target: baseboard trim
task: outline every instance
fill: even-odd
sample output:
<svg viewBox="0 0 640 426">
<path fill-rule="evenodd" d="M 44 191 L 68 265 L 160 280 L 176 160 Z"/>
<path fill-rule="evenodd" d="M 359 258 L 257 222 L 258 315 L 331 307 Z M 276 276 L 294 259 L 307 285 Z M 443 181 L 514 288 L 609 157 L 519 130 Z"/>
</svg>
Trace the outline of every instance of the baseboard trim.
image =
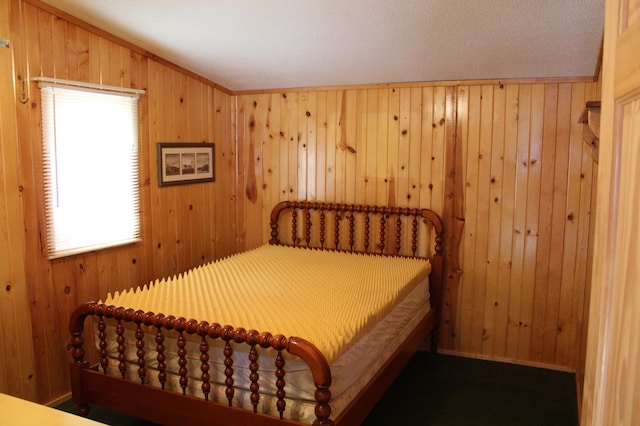
<svg viewBox="0 0 640 426">
<path fill-rule="evenodd" d="M 49 407 L 54 407 L 71 399 L 71 393 L 67 393 L 67 394 L 61 396 L 43 405 L 45 405 Z"/>
<path fill-rule="evenodd" d="M 576 370 L 565 366 L 561 366 L 539 362 L 519 360 L 480 354 L 475 354 L 445 349 L 438 349 L 437 352 L 442 354 L 470 358 L 507 363 L 540 368 L 572 373 L 576 373 Z"/>
</svg>

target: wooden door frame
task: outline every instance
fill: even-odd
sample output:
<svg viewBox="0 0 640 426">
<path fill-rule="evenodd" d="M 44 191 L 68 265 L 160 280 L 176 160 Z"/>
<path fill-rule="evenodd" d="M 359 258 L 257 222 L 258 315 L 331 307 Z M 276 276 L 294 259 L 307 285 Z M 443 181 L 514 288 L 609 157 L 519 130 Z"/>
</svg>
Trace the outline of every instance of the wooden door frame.
<svg viewBox="0 0 640 426">
<path fill-rule="evenodd" d="M 624 194 L 620 194 L 620 186 L 624 178 L 621 174 L 622 146 L 622 112 L 624 104 L 633 95 L 634 99 L 638 99 L 637 79 L 630 78 L 629 70 L 637 67 L 639 60 L 625 57 L 623 62 L 617 54 L 619 37 L 627 27 L 619 23 L 627 18 L 625 0 L 606 0 L 605 29 L 603 50 L 602 105 L 600 140 L 600 158 L 598 175 L 596 220 L 594 234 L 594 257 L 588 339 L 581 416 L 581 425 L 622 424 L 622 417 L 633 411 L 638 412 L 637 404 L 627 413 L 617 402 L 629 388 L 615 388 L 616 395 L 609 393 L 613 375 L 610 366 L 629 353 L 620 354 L 620 348 L 611 336 L 618 324 L 616 315 L 621 307 L 616 305 L 616 293 L 625 283 L 616 281 L 620 257 L 633 254 L 615 252 L 620 232 L 618 218 L 621 211 L 619 203 Z M 636 24 L 633 45 L 640 44 L 637 36 L 639 32 Z M 635 391 L 634 402 L 639 402 L 640 394 Z M 628 356 L 627 361 L 639 363 Z"/>
</svg>

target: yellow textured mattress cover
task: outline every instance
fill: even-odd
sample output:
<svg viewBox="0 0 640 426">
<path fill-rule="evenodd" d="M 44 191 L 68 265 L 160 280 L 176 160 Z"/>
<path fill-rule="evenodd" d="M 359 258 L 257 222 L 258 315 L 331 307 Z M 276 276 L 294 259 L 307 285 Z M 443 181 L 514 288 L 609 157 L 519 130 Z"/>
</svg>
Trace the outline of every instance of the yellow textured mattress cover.
<svg viewBox="0 0 640 426">
<path fill-rule="evenodd" d="M 156 281 L 145 286 L 110 294 L 103 303 L 213 323 L 285 335 L 302 337 L 315 345 L 331 363 L 386 313 L 419 282 L 427 277 L 431 268 L 427 259 L 395 257 L 316 250 L 283 246 L 265 245 L 255 249 L 234 255 L 197 267 L 177 276 Z"/>
</svg>

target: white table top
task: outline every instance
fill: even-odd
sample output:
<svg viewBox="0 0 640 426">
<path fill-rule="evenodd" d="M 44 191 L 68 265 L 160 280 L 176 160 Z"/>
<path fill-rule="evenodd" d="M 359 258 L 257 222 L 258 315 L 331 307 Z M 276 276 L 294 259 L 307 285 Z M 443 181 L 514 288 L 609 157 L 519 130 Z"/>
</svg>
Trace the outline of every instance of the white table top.
<svg viewBox="0 0 640 426">
<path fill-rule="evenodd" d="M 0 423 L 7 425 L 19 426 L 45 425 L 50 426 L 78 426 L 103 425 L 101 423 L 56 409 L 4 394 L 0 393 Z"/>
</svg>

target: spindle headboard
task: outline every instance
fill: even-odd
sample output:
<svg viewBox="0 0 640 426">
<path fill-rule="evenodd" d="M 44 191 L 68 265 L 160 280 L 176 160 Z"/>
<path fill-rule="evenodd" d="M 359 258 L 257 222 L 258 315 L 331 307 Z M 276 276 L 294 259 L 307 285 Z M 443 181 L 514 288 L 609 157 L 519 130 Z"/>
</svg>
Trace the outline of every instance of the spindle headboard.
<svg viewBox="0 0 640 426">
<path fill-rule="evenodd" d="M 428 209 L 424 209 L 360 205 L 306 201 L 282 201 L 273 208 L 270 220 L 271 232 L 270 244 L 286 245 L 354 252 L 373 253 L 396 256 L 400 255 L 419 257 L 441 256 L 444 228 L 439 215 Z M 287 222 L 291 225 L 289 234 L 280 228 Z M 288 221 L 282 217 L 287 214 L 291 215 Z M 428 245 L 429 241 L 436 241 L 434 246 Z M 429 236 L 435 231 L 435 239 Z"/>
</svg>

